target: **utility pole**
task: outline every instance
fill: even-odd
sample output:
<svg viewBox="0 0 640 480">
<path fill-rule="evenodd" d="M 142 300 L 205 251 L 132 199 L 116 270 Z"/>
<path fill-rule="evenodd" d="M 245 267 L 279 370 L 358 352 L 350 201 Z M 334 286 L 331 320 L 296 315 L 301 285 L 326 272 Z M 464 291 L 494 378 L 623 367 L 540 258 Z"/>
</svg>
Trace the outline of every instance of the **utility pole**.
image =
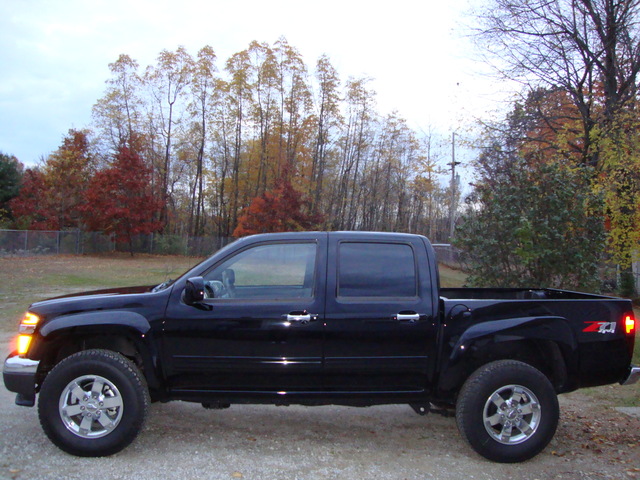
<svg viewBox="0 0 640 480">
<path fill-rule="evenodd" d="M 450 224 L 449 241 L 453 240 L 455 225 L 456 197 L 456 180 L 455 167 L 461 163 L 455 161 L 455 137 L 456 135 L 454 131 L 452 134 L 452 161 L 449 165 L 451 166 L 451 181 L 450 188 L 451 192 L 450 211 Z"/>
</svg>

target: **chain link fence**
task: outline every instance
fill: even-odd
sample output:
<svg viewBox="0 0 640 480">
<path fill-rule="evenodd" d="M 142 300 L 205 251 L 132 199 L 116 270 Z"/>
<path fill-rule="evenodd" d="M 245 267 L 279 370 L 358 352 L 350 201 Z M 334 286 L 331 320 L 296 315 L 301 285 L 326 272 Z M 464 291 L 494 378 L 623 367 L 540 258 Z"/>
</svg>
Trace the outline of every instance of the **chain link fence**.
<svg viewBox="0 0 640 480">
<path fill-rule="evenodd" d="M 92 254 L 109 253 L 119 251 L 130 252 L 129 244 L 118 244 L 109 236 L 93 232 L 73 231 L 0 230 L 0 256 L 27 256 L 61 254 Z M 193 237 L 174 235 L 149 234 L 134 236 L 132 243 L 134 253 L 142 253 L 160 255 L 208 256 L 234 240 L 232 237 L 219 237 L 213 236 Z"/>
<path fill-rule="evenodd" d="M 467 267 L 466 258 L 463 252 L 449 244 L 432 244 L 439 264 L 443 264 L 451 268 L 465 271 Z"/>
</svg>

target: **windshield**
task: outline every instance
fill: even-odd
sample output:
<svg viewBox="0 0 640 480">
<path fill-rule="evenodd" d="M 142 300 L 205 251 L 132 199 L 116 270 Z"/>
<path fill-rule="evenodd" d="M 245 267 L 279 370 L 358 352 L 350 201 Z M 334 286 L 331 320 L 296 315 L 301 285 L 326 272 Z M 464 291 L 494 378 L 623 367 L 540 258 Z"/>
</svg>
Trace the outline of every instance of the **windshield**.
<svg viewBox="0 0 640 480">
<path fill-rule="evenodd" d="M 165 289 L 172 285 L 175 281 L 174 279 L 169 279 L 154 287 L 151 291 L 152 292 L 157 292 Z"/>
</svg>

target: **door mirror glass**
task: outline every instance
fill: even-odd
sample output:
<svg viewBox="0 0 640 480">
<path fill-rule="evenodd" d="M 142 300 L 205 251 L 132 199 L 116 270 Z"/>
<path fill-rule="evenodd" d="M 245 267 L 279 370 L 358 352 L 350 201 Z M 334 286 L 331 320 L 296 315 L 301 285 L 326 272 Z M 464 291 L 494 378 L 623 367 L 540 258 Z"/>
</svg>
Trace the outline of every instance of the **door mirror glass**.
<svg viewBox="0 0 640 480">
<path fill-rule="evenodd" d="M 205 297 L 205 286 L 204 281 L 202 277 L 192 277 L 187 280 L 184 293 L 184 302 L 188 305 L 193 305 L 203 301 Z"/>
</svg>

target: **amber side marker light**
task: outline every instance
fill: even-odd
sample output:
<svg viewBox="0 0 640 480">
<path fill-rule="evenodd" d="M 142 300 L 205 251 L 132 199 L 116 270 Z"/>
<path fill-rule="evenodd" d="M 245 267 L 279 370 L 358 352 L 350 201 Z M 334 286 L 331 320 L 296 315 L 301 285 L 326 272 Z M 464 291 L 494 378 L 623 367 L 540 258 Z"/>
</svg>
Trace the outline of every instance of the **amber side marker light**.
<svg viewBox="0 0 640 480">
<path fill-rule="evenodd" d="M 631 315 L 627 315 L 625 316 L 624 325 L 626 334 L 630 334 L 634 332 L 635 330 L 635 318 Z"/>
<path fill-rule="evenodd" d="M 24 355 L 28 352 L 32 337 L 29 335 L 19 335 L 17 339 L 17 351 L 18 355 Z"/>
</svg>

